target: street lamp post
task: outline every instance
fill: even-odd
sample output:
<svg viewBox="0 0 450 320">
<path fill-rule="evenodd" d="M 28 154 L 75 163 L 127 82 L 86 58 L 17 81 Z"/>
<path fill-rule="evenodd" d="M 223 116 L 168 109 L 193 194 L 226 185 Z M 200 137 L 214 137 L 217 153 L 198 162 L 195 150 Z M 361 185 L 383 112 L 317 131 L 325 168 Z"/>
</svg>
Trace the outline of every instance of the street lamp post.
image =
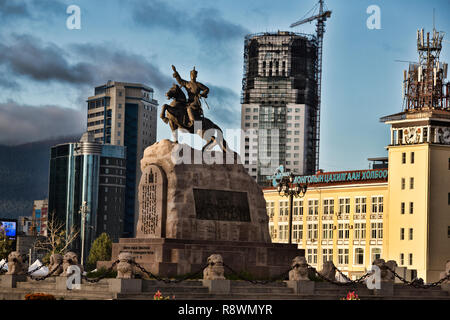
<svg viewBox="0 0 450 320">
<path fill-rule="evenodd" d="M 280 196 L 284 196 L 289 197 L 289 218 L 288 216 L 289 222 L 289 238 L 288 243 L 291 244 L 292 242 L 292 230 L 293 208 L 293 203 L 294 197 L 301 198 L 305 196 L 307 189 L 307 185 L 302 185 L 298 183 L 294 185 L 295 175 L 291 172 L 290 175 L 286 177 L 283 177 L 281 181 L 277 184 L 277 190 Z"/>
<path fill-rule="evenodd" d="M 82 222 L 81 227 L 81 265 L 84 266 L 84 249 L 85 245 L 86 227 L 86 217 L 89 211 L 89 209 L 86 201 L 83 201 L 81 208 L 80 206 L 79 214 L 80 212 Z"/>
</svg>

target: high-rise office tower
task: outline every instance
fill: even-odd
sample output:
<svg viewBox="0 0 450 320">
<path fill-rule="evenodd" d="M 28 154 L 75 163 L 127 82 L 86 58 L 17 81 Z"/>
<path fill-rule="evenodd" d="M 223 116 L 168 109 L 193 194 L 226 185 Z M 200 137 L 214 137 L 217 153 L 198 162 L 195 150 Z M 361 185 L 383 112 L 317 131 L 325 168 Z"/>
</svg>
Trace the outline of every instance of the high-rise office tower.
<svg viewBox="0 0 450 320">
<path fill-rule="evenodd" d="M 244 59 L 244 73 L 242 89 L 242 99 L 241 128 L 245 133 L 241 138 L 241 157 L 248 172 L 260 183 L 265 183 L 278 167 L 282 165 L 288 170 L 301 174 L 310 174 L 315 173 L 318 155 L 317 118 L 317 54 L 315 37 L 306 35 L 280 31 L 276 33 L 266 33 L 249 35 L 245 38 Z"/>
<path fill-rule="evenodd" d="M 122 236 L 123 228 L 123 215 L 125 204 L 126 148 L 122 146 L 106 145 L 95 142 L 92 133 L 85 133 L 79 143 L 68 143 L 55 146 L 51 148 L 49 184 L 48 212 L 60 221 L 65 223 L 66 228 L 69 232 L 74 229 L 81 231 L 81 238 L 73 244 L 72 249 L 78 251 L 81 247 L 80 239 L 84 239 L 86 249 L 85 253 L 89 251 L 90 245 L 95 238 L 105 231 L 115 242 Z M 87 213 L 84 231 L 82 227 L 80 210 L 84 202 Z"/>
<path fill-rule="evenodd" d="M 157 101 L 153 99 L 153 89 L 141 84 L 109 81 L 104 85 L 96 87 L 94 96 L 88 98 L 88 119 L 87 130 L 94 133 L 94 140 L 101 143 L 126 146 L 127 155 L 125 208 L 124 219 L 124 237 L 133 237 L 137 220 L 138 201 L 137 192 L 141 173 L 140 164 L 145 148 L 156 142 Z"/>
</svg>

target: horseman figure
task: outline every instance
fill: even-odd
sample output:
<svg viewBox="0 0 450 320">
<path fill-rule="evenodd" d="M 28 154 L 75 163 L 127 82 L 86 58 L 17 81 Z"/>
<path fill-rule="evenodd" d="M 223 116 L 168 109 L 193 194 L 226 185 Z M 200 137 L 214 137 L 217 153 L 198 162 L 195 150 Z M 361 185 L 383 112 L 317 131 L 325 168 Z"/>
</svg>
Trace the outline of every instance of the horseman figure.
<svg viewBox="0 0 450 320">
<path fill-rule="evenodd" d="M 201 83 L 196 81 L 197 77 L 197 72 L 194 65 L 194 69 L 190 72 L 191 81 L 187 81 L 181 78 L 174 65 L 172 65 L 172 70 L 174 71 L 173 76 L 177 81 L 180 86 L 185 88 L 188 94 L 187 108 L 187 112 L 189 119 L 187 126 L 189 127 L 193 125 L 195 120 L 200 120 L 203 116 L 203 112 L 200 99 L 202 97 L 206 99 L 209 92 L 209 88 Z"/>
<path fill-rule="evenodd" d="M 191 81 L 182 80 L 176 69 L 172 64 L 173 73 L 174 77 L 180 85 L 174 84 L 166 94 L 167 98 L 172 100 L 171 105 L 163 104 L 160 118 L 171 127 L 175 142 L 178 142 L 178 129 L 183 129 L 193 134 L 198 134 L 208 142 L 202 149 L 212 149 L 215 145 L 219 145 L 223 152 L 228 152 L 226 142 L 223 138 L 223 132 L 216 124 L 209 119 L 203 116 L 200 99 L 201 97 L 206 98 L 209 92 L 208 87 L 196 81 L 197 73 L 195 66 L 191 73 Z M 194 124 L 195 120 L 201 122 L 201 126 L 194 133 Z M 180 87 L 181 86 L 187 89 L 188 95 L 188 100 Z M 206 132 L 212 130 L 221 137 L 219 138 Z"/>
</svg>

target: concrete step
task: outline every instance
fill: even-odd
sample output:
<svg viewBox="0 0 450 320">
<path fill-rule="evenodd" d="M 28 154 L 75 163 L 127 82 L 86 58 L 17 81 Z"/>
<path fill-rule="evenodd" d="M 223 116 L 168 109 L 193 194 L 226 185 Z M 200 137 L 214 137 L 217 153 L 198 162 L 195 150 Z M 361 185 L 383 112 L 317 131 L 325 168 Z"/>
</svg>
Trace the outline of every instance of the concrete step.
<svg viewBox="0 0 450 320">
<path fill-rule="evenodd" d="M 240 293 L 249 294 L 269 294 L 267 295 L 274 294 L 293 294 L 293 290 L 292 288 L 282 287 L 232 287 L 231 290 L 232 294 L 242 294 Z"/>
<path fill-rule="evenodd" d="M 231 285 L 233 287 L 277 287 L 287 287 L 286 283 L 281 281 L 272 282 L 265 284 L 255 284 L 248 281 L 244 281 L 240 280 L 236 281 L 232 280 Z"/>
<path fill-rule="evenodd" d="M 29 289 L 34 291 L 37 290 L 55 290 L 55 288 L 56 284 L 47 282 L 48 283 L 35 281 L 34 283 L 32 282 L 27 282 L 29 281 L 25 282 L 17 282 L 16 284 L 17 288 L 25 289 Z"/>
</svg>

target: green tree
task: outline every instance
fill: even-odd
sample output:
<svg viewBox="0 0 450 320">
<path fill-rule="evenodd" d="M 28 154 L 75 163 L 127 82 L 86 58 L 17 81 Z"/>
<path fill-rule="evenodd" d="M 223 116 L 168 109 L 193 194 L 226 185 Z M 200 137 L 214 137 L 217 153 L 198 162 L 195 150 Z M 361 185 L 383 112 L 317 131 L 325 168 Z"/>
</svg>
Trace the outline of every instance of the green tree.
<svg viewBox="0 0 450 320">
<path fill-rule="evenodd" d="M 14 242 L 6 237 L 6 235 L 1 232 L 0 233 L 0 260 L 4 259 L 8 259 L 7 258 L 10 252 L 12 252 L 14 249 Z"/>
<path fill-rule="evenodd" d="M 103 233 L 96 239 L 95 239 L 90 250 L 90 251 L 87 263 L 87 270 L 92 270 L 96 268 L 97 261 L 107 261 L 111 260 L 112 245 L 112 241 L 107 233 Z"/>
</svg>

